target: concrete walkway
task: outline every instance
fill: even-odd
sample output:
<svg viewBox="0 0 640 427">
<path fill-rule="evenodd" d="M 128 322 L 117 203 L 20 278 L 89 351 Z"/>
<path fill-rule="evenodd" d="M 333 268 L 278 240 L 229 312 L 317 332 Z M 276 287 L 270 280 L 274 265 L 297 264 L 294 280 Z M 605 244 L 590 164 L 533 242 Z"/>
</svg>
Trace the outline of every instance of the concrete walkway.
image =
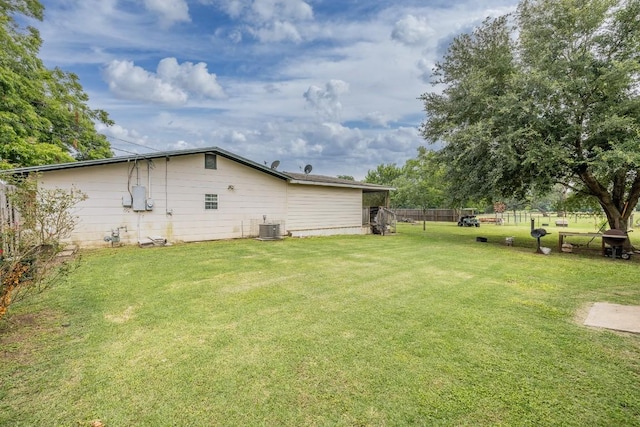
<svg viewBox="0 0 640 427">
<path fill-rule="evenodd" d="M 631 306 L 599 302 L 593 304 L 584 322 L 584 325 L 605 328 L 620 331 L 636 333 L 640 333 L 640 306 Z"/>
</svg>

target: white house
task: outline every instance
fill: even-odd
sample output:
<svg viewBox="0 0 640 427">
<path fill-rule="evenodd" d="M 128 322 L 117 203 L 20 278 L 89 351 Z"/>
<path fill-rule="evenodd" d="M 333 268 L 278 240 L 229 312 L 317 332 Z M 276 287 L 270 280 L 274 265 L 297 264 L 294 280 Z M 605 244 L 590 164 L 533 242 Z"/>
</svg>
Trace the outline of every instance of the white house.
<svg viewBox="0 0 640 427">
<path fill-rule="evenodd" d="M 80 221 L 69 240 L 81 247 L 101 247 L 116 241 L 126 244 L 146 243 L 158 238 L 173 242 L 186 242 L 251 237 L 275 238 L 283 235 L 302 236 L 340 234 L 360 234 L 369 232 L 367 207 L 363 205 L 363 195 L 371 192 L 382 193 L 384 201 L 388 201 L 388 187 L 316 175 L 282 172 L 238 156 L 216 147 L 199 149 L 161 152 L 148 154 L 14 169 L 6 172 L 13 174 L 37 174 L 39 185 L 45 188 L 78 188 L 89 197 L 74 210 Z"/>
</svg>

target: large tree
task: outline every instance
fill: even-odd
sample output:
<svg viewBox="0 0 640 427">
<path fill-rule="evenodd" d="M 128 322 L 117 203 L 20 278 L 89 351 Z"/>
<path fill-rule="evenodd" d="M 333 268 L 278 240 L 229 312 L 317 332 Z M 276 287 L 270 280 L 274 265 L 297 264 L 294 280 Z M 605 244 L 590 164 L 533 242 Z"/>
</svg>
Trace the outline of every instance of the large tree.
<svg viewBox="0 0 640 427">
<path fill-rule="evenodd" d="M 419 208 L 424 210 L 441 207 L 446 200 L 446 184 L 443 177 L 444 169 L 435 152 L 419 146 L 416 158 L 408 159 L 401 168 L 393 164 L 379 164 L 375 170 L 369 170 L 365 178 L 365 182 L 380 184 L 394 187 L 395 191 L 391 192 L 391 208 Z"/>
<path fill-rule="evenodd" d="M 444 169 L 437 156 L 433 150 L 429 150 L 423 147 L 419 147 L 416 158 L 408 159 L 402 169 L 402 175 L 396 181 L 398 195 L 404 206 L 402 207 L 410 207 L 419 208 L 425 211 L 431 208 L 437 208 L 441 207 L 445 201 L 446 185 L 443 176 Z"/>
<path fill-rule="evenodd" d="M 369 170 L 363 182 L 378 184 L 383 185 L 392 185 L 395 180 L 402 175 L 402 169 L 394 163 L 384 164 L 379 165 L 373 170 Z"/>
<path fill-rule="evenodd" d="M 461 197 L 522 198 L 533 193 L 544 193 L 558 183 L 596 199 L 606 214 L 611 228 L 623 229 L 640 197 L 640 0 L 524 0 L 513 15 L 487 20 L 470 34 L 462 34 L 453 41 L 446 55 L 434 70 L 434 84 L 441 90 L 422 94 L 427 117 L 420 130 L 427 141 L 444 143 L 442 155 L 449 170 L 449 179 Z"/>
<path fill-rule="evenodd" d="M 441 207 L 445 199 L 446 186 L 443 176 L 443 167 L 434 151 L 419 147 L 417 158 L 407 160 L 403 168 L 403 175 L 398 179 L 397 190 L 398 196 L 407 207 L 413 207 L 420 208 L 423 213 L 423 229 L 426 229 L 426 213 L 427 209 Z"/>
<path fill-rule="evenodd" d="M 35 165 L 107 157 L 112 155 L 108 139 L 96 132 L 95 123 L 113 124 L 105 111 L 92 109 L 87 106 L 88 96 L 83 90 L 76 75 L 57 68 L 48 70 L 38 56 L 42 42 L 38 30 L 31 26 L 22 27 L 18 23 L 15 17 L 43 20 L 44 8 L 38 0 L 0 0 L 0 88 L 0 168 Z"/>
</svg>

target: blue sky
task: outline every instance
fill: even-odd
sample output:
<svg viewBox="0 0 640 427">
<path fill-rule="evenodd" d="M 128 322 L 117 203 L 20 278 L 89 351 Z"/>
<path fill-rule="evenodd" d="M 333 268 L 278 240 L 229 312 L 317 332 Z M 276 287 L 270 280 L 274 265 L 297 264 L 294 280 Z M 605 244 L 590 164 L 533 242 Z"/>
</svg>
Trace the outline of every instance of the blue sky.
<svg viewBox="0 0 640 427">
<path fill-rule="evenodd" d="M 260 163 L 280 160 L 279 170 L 297 172 L 307 164 L 313 165 L 313 173 L 332 176 L 349 175 L 362 180 L 368 171 L 385 162 L 401 165 L 416 154 L 417 147 L 425 144 L 417 131 L 424 116 L 418 96 L 434 89 L 429 83 L 430 72 L 454 36 L 470 30 L 488 16 L 498 16 L 515 10 L 516 0 L 394 0 L 44 0 L 45 20 L 36 24 L 44 41 L 41 56 L 47 66 L 56 66 L 79 75 L 81 84 L 90 97 L 90 107 L 106 110 L 117 124 L 98 130 L 108 136 L 116 155 L 217 146 Z"/>
</svg>

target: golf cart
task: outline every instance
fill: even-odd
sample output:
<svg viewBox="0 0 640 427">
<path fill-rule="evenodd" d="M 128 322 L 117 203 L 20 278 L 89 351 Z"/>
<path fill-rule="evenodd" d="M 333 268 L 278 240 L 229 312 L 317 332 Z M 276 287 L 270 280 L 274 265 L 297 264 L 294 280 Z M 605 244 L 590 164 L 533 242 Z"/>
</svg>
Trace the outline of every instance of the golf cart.
<svg viewBox="0 0 640 427">
<path fill-rule="evenodd" d="M 461 216 L 457 224 L 458 226 L 465 227 L 473 227 L 473 226 L 477 227 L 481 226 L 479 221 L 475 215 L 463 215 L 465 216 Z"/>
</svg>

